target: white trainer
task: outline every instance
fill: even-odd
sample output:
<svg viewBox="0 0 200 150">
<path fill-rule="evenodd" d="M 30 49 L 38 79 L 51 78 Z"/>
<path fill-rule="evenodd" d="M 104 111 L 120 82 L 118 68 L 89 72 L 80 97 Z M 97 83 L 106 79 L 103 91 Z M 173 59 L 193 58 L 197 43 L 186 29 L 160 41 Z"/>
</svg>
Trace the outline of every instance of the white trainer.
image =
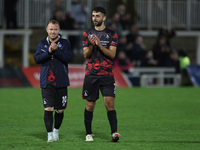
<svg viewBox="0 0 200 150">
<path fill-rule="evenodd" d="M 53 142 L 54 140 L 53 136 L 53 132 L 49 132 L 48 135 L 47 143 L 48 142 Z"/>
<path fill-rule="evenodd" d="M 86 136 L 86 140 L 84 141 L 94 141 L 93 136 L 92 134 L 87 134 Z"/>
<path fill-rule="evenodd" d="M 53 135 L 54 141 L 59 141 L 59 130 L 54 129 L 53 131 Z"/>
</svg>

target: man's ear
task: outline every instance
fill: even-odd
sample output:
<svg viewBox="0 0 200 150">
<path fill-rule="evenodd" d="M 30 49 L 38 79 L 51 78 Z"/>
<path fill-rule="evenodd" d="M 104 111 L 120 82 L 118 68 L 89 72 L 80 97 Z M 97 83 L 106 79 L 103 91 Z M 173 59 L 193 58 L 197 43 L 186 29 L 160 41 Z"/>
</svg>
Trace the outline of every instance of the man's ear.
<svg viewBox="0 0 200 150">
<path fill-rule="evenodd" d="M 103 19 L 104 22 L 106 20 L 106 16 L 104 16 Z"/>
</svg>

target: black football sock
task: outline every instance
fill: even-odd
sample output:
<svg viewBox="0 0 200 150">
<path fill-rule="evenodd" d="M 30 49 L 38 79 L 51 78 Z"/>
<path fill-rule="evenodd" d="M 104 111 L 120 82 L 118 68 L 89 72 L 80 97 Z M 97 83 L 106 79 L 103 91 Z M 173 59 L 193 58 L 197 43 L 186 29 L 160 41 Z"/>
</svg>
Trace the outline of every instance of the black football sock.
<svg viewBox="0 0 200 150">
<path fill-rule="evenodd" d="M 46 111 L 45 109 L 44 117 L 44 121 L 47 132 L 52 132 L 53 120 L 53 111 Z"/>
<path fill-rule="evenodd" d="M 91 112 L 85 109 L 84 116 L 84 120 L 86 132 L 86 136 L 88 134 L 92 134 L 92 126 L 93 112 Z"/>
<path fill-rule="evenodd" d="M 55 110 L 55 122 L 54 127 L 55 129 L 59 129 L 62 123 L 64 115 L 64 112 L 60 113 L 57 113 Z"/>
<path fill-rule="evenodd" d="M 110 110 L 112 111 L 108 111 L 107 114 L 111 129 L 111 134 L 115 132 L 117 132 L 117 122 L 116 111 L 114 110 Z"/>
</svg>

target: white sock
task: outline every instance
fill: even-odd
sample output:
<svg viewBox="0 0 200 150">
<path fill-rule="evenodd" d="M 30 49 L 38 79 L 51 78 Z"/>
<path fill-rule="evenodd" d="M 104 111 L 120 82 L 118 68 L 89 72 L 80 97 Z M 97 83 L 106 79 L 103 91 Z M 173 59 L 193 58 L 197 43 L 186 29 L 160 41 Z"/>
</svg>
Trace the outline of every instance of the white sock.
<svg viewBox="0 0 200 150">
<path fill-rule="evenodd" d="M 53 132 L 48 132 L 48 136 L 53 134 Z"/>
<path fill-rule="evenodd" d="M 55 127 L 53 131 L 59 131 L 59 129 L 55 129 Z"/>
</svg>

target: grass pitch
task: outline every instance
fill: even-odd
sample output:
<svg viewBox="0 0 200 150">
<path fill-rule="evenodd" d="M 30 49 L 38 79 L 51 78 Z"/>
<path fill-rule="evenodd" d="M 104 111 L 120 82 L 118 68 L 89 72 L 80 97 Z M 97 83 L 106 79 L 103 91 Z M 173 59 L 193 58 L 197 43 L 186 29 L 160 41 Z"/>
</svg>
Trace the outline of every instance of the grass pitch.
<svg viewBox="0 0 200 150">
<path fill-rule="evenodd" d="M 81 89 L 69 89 L 68 107 L 65 111 L 63 123 L 60 129 L 60 141 L 51 143 L 46 142 L 47 138 L 43 118 L 44 111 L 43 109 L 40 89 L 28 88 L 0 88 L 0 150 L 6 150 L 10 149 L 17 150 L 37 150 L 41 149 L 56 150 L 54 149 L 61 150 L 65 149 L 70 150 L 108 150 L 112 149 L 125 150 L 182 150 L 186 149 L 191 150 L 200 150 L 200 88 L 117 88 L 116 106 L 118 121 L 118 130 L 121 135 L 121 140 L 117 143 L 110 142 L 110 129 L 102 97 L 97 102 L 94 113 L 93 124 L 94 142 L 85 142 L 85 131 L 83 118 L 83 114 L 85 106 L 85 101 L 81 99 Z"/>
</svg>

